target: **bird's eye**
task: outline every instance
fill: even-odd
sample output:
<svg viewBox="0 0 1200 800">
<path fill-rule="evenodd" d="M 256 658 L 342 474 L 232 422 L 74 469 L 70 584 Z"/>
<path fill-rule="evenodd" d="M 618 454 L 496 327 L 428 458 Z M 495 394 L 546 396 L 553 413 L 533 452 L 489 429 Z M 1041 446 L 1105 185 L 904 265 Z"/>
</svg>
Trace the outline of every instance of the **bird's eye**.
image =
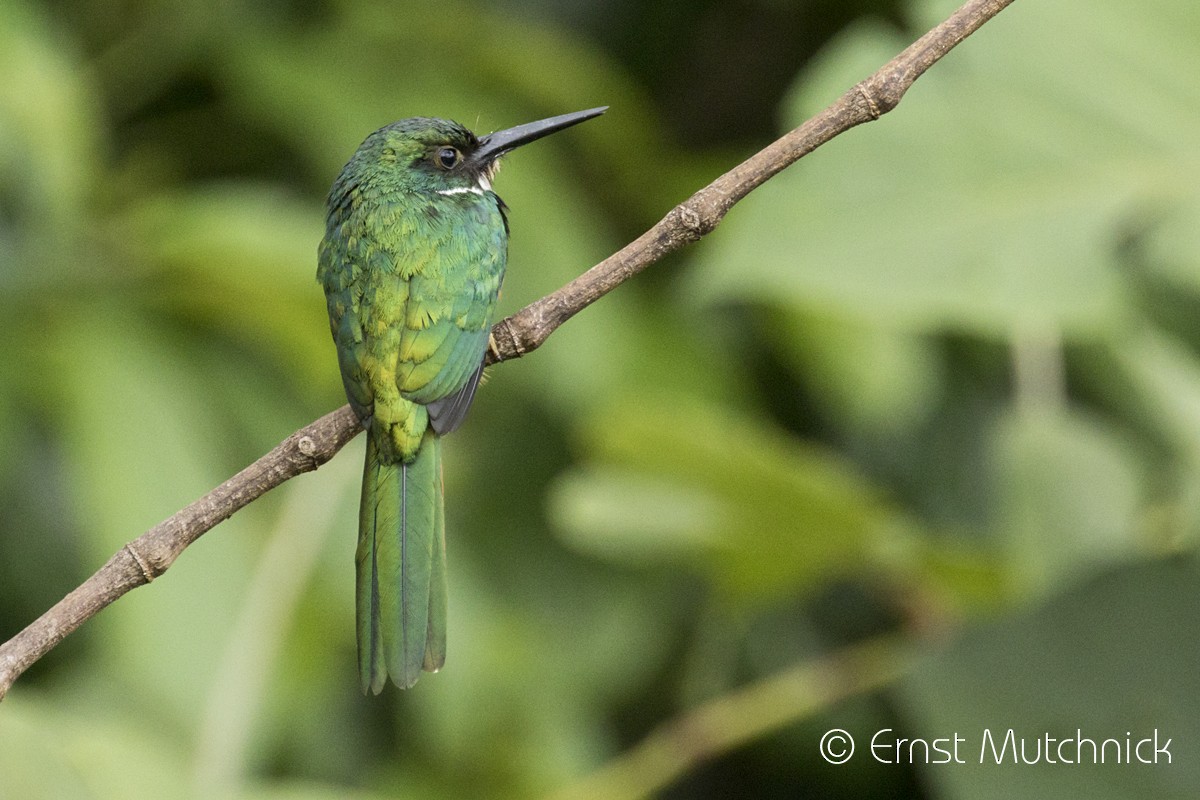
<svg viewBox="0 0 1200 800">
<path fill-rule="evenodd" d="M 443 147 L 436 152 L 436 163 L 443 169 L 450 170 L 459 164 L 462 157 L 460 152 L 456 149 L 452 147 Z"/>
</svg>

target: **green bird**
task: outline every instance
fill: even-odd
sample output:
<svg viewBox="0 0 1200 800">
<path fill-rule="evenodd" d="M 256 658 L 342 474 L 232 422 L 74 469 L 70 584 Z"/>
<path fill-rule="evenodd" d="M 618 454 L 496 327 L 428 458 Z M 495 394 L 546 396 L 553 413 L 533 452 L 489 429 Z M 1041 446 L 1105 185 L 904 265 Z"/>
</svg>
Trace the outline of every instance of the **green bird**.
<svg viewBox="0 0 1200 800">
<path fill-rule="evenodd" d="M 604 113 L 603 107 L 541 120 L 479 137 L 455 121 L 410 117 L 370 133 L 342 170 L 328 195 L 326 231 L 319 248 L 318 277 L 324 288 L 343 383 L 350 405 L 368 434 L 357 547 L 357 638 L 362 690 L 379 694 L 389 677 L 400 688 L 412 687 L 422 671 L 438 671 L 445 661 L 447 598 L 440 438 L 461 425 L 480 380 L 494 312 L 506 266 L 508 230 L 504 204 L 491 188 L 499 157 L 517 147 Z"/>
</svg>

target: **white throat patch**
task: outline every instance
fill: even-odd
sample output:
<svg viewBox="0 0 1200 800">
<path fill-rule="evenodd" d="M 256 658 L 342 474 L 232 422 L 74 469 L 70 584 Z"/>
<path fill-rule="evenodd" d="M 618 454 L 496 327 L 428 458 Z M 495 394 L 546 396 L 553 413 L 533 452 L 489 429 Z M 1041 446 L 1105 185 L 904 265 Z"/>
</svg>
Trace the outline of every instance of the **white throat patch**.
<svg viewBox="0 0 1200 800">
<path fill-rule="evenodd" d="M 492 187 L 490 180 L 490 175 L 485 172 L 479 175 L 479 185 L 472 187 L 454 187 L 449 189 L 437 190 L 437 194 L 448 195 L 452 195 L 470 193 L 479 195 L 483 195 L 486 191 L 491 191 Z"/>
</svg>

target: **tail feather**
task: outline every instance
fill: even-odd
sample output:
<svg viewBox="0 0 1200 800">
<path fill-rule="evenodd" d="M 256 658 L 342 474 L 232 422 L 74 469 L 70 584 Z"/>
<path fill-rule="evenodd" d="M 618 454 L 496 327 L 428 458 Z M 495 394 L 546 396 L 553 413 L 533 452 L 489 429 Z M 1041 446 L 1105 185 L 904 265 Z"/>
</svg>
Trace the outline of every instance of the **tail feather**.
<svg viewBox="0 0 1200 800">
<path fill-rule="evenodd" d="M 369 434 L 361 497 L 359 541 L 356 554 L 357 598 L 356 619 L 360 680 L 363 691 L 377 694 L 382 690 L 387 674 L 381 637 L 382 627 L 380 619 L 380 581 L 376 556 L 376 513 L 380 476 L 380 467 L 372 438 Z"/>
<path fill-rule="evenodd" d="M 427 434 L 415 459 L 409 463 L 382 463 L 373 439 L 369 434 L 364 475 L 357 560 L 357 600 L 360 679 L 364 692 L 380 693 L 389 675 L 395 684 L 406 689 L 416 682 L 422 670 L 439 669 L 445 658 L 446 589 L 440 443 L 432 431 Z"/>
<path fill-rule="evenodd" d="M 438 498 L 435 508 L 436 512 L 435 536 L 433 541 L 432 564 L 429 593 L 428 621 L 424 657 L 422 667 L 425 671 L 436 672 L 444 665 L 446 654 L 446 631 L 447 601 L 446 563 L 444 529 L 444 504 L 441 499 L 444 497 L 440 451 L 436 455 L 436 491 Z"/>
</svg>

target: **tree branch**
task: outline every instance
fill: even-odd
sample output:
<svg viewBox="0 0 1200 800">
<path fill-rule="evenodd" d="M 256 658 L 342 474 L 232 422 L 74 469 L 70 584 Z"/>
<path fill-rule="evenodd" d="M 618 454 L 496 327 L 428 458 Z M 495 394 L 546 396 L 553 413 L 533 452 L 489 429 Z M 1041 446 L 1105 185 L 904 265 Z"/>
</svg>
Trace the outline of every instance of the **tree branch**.
<svg viewBox="0 0 1200 800">
<path fill-rule="evenodd" d="M 712 231 L 739 200 L 789 165 L 846 130 L 877 118 L 896 107 L 911 84 L 947 52 L 1010 4 L 1013 0 L 970 0 L 946 20 L 824 110 L 694 194 L 638 238 L 552 294 L 533 303 L 493 326 L 487 360 L 489 364 L 517 358 L 535 350 L 564 322 L 654 262 Z M 127 544 L 91 577 L 0 648 L 0 700 L 24 671 L 83 623 L 125 593 L 163 574 L 183 550 L 221 521 L 286 480 L 323 465 L 362 429 L 348 406 L 344 406 L 289 436 L 280 445 L 220 486 Z"/>
</svg>

